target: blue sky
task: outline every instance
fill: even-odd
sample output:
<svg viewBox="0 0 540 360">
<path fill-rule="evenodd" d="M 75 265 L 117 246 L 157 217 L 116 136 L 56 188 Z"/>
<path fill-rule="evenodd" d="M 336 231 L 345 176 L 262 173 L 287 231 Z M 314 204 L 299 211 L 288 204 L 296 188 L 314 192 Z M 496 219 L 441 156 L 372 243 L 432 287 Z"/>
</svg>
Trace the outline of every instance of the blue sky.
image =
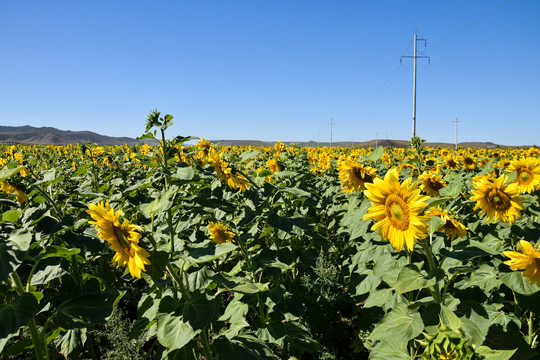
<svg viewBox="0 0 540 360">
<path fill-rule="evenodd" d="M 387 138 L 407 140 L 411 138 L 413 59 L 399 57 L 413 55 L 413 37 L 415 32 L 428 42 L 418 41 L 418 50 L 431 59 L 418 59 L 417 94 L 417 135 L 429 141 L 454 143 L 456 118 L 458 118 L 458 141 L 488 141 L 505 145 L 540 145 L 540 0 L 372 1 L 218 0 L 196 1 L 52 1 L 3 1 L 0 5 L 0 124 L 11 126 L 27 125 L 56 127 L 63 130 L 90 130 L 104 135 L 137 137 L 143 133 L 147 114 L 154 108 L 174 116 L 176 121 L 167 136 L 196 136 L 211 139 L 247 139 L 271 141 L 329 141 L 333 117 L 332 141 L 362 141 Z"/>
</svg>

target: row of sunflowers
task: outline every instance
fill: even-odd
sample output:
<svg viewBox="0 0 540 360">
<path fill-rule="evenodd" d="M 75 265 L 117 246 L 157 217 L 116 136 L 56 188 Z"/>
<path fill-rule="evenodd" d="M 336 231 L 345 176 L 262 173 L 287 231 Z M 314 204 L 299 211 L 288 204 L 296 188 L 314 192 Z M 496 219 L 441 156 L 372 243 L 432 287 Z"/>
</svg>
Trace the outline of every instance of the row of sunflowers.
<svg viewBox="0 0 540 360">
<path fill-rule="evenodd" d="M 536 149 L 506 149 L 384 148 L 303 148 L 278 142 L 272 147 L 219 146 L 204 139 L 166 138 L 165 133 L 172 124 L 172 116 L 150 113 L 143 139 L 151 139 L 160 145 L 123 146 L 75 145 L 5 145 L 0 147 L 0 298 L 0 349 L 3 358 L 186 359 L 422 359 L 533 359 L 538 357 L 540 254 L 536 247 L 539 231 L 540 150 Z"/>
</svg>

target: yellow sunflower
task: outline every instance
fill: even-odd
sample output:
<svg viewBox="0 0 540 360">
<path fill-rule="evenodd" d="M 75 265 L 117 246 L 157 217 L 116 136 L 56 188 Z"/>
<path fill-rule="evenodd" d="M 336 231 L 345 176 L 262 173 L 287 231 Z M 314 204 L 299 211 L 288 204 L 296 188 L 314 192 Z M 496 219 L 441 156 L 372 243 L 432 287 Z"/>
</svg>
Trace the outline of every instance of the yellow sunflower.
<svg viewBox="0 0 540 360">
<path fill-rule="evenodd" d="M 22 190 L 11 184 L 5 181 L 0 181 L 0 190 L 8 194 L 15 194 L 16 198 L 16 199 L 20 204 L 27 203 L 28 201 L 26 193 Z"/>
<path fill-rule="evenodd" d="M 138 245 L 141 234 L 137 232 L 139 228 L 127 220 L 121 221 L 123 214 L 121 210 L 115 212 L 108 202 L 104 204 L 101 202 L 96 205 L 91 203 L 87 212 L 94 220 L 88 223 L 93 224 L 98 232 L 98 236 L 109 243 L 111 247 L 116 253 L 113 258 L 112 261 L 123 267 L 127 266 L 131 275 L 136 278 L 141 278 L 141 271 L 145 271 L 145 266 L 150 264 L 148 258 L 150 255 L 147 251 Z"/>
<path fill-rule="evenodd" d="M 429 215 L 440 217 L 446 223 L 438 230 L 445 233 L 448 239 L 453 240 L 457 237 L 465 237 L 467 233 L 467 229 L 464 225 L 454 218 L 454 216 L 449 214 L 447 209 L 443 211 L 439 208 L 432 208 L 426 212 L 426 216 L 431 216 Z"/>
<path fill-rule="evenodd" d="M 486 212 L 487 221 L 490 222 L 493 218 L 493 222 L 498 221 L 513 223 L 521 217 L 520 210 L 525 209 L 521 203 L 524 199 L 518 196 L 518 192 L 517 187 L 513 184 L 506 185 L 507 177 L 502 174 L 496 181 L 492 181 L 488 178 L 482 178 L 474 184 L 474 189 L 472 192 L 473 196 L 469 199 L 477 202 L 474 210 L 481 208 L 480 215 Z"/>
<path fill-rule="evenodd" d="M 281 170 L 279 165 L 275 158 L 271 158 L 267 160 L 266 164 L 269 169 L 274 173 L 280 172 Z"/>
<path fill-rule="evenodd" d="M 389 240 L 391 244 L 397 251 L 401 251 L 406 244 L 408 251 L 412 251 L 416 241 L 427 237 L 427 217 L 419 215 L 426 207 L 426 200 L 430 197 L 421 195 L 416 182 L 412 183 L 412 178 L 408 178 L 402 183 L 399 182 L 399 174 L 398 170 L 394 168 L 387 172 L 384 179 L 376 178 L 373 184 L 365 183 L 367 190 L 363 193 L 371 200 L 372 205 L 363 219 L 376 221 L 372 228 L 374 230 L 379 230 L 381 237 L 385 240 Z"/>
<path fill-rule="evenodd" d="M 420 183 L 420 188 L 423 192 L 432 197 L 439 197 L 440 195 L 439 190 L 446 186 L 446 182 L 442 178 L 442 176 L 427 172 L 423 174 L 419 177 Z"/>
<path fill-rule="evenodd" d="M 225 225 L 219 223 L 209 222 L 208 228 L 210 235 L 210 239 L 216 243 L 229 243 L 234 242 L 234 238 L 235 234 L 229 230 Z"/>
<path fill-rule="evenodd" d="M 532 285 L 534 283 L 538 286 L 540 286 L 540 252 L 535 249 L 530 243 L 522 239 L 518 244 L 518 246 L 522 252 L 522 253 L 514 251 L 504 251 L 503 254 L 511 259 L 504 262 L 504 264 L 508 265 L 512 271 L 525 270 L 521 277 L 527 278 Z"/>
<path fill-rule="evenodd" d="M 521 159 L 515 160 L 511 162 L 509 167 L 505 170 L 508 172 L 516 172 L 516 178 L 514 182 L 517 186 L 519 193 L 530 193 L 534 191 L 539 186 L 540 182 L 540 160 L 532 157 L 527 157 Z"/>
<path fill-rule="evenodd" d="M 361 191 L 365 190 L 365 183 L 373 183 L 373 181 L 377 176 L 376 171 L 377 170 L 369 166 L 365 166 L 360 164 L 356 162 L 351 159 L 346 159 L 339 164 L 339 177 L 342 181 L 341 183 L 341 187 L 344 192 L 349 193 L 355 191 Z"/>
</svg>

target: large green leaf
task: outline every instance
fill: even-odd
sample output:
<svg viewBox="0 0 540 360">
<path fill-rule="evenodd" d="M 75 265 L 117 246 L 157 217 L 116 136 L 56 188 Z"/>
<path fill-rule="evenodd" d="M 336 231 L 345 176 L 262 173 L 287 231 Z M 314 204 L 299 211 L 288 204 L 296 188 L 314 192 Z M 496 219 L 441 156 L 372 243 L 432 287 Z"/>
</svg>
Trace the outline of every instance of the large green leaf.
<svg viewBox="0 0 540 360">
<path fill-rule="evenodd" d="M 394 287 L 398 294 L 402 294 L 411 291 L 425 288 L 430 287 L 434 285 L 444 277 L 444 273 L 441 269 L 436 269 L 428 274 L 421 270 L 414 264 L 408 264 L 403 268 L 399 274 L 397 281 L 394 286 Z"/>
<path fill-rule="evenodd" d="M 178 191 L 178 187 L 172 185 L 168 190 L 160 193 L 152 202 L 145 204 L 141 205 L 140 209 L 143 214 L 149 218 L 150 218 L 158 212 L 165 211 L 171 207 L 173 203 L 172 200 L 174 196 Z"/>
<path fill-rule="evenodd" d="M 189 244 L 188 251 L 188 262 L 195 264 L 199 264 L 209 262 L 219 258 L 224 255 L 236 249 L 238 245 L 231 243 L 225 243 L 217 244 L 210 240 L 208 240 L 201 243 Z"/>
<path fill-rule="evenodd" d="M 214 340 L 213 345 L 216 349 L 216 353 L 220 354 L 220 359 L 227 360 L 248 360 L 271 359 L 279 360 L 279 358 L 269 349 L 265 343 L 255 337 L 248 335 L 243 335 L 229 339 L 223 335 Z"/>
<path fill-rule="evenodd" d="M 420 315 L 417 311 L 408 309 L 407 305 L 403 303 L 400 303 L 395 306 L 393 310 L 386 315 L 375 327 L 368 339 L 375 341 L 384 341 L 391 338 L 394 342 L 407 341 L 416 338 L 421 333 L 424 328 L 424 325 Z"/>
<path fill-rule="evenodd" d="M 10 274 L 16 270 L 25 257 L 30 246 L 33 235 L 25 230 L 16 230 L 11 233 L 7 241 L 0 243 L 0 282 L 6 282 Z"/>
<path fill-rule="evenodd" d="M 0 305 L 0 339 L 6 338 L 15 333 L 23 326 L 27 325 L 36 313 L 39 306 L 35 297 L 29 293 L 24 293 L 9 304 L 4 304 Z"/>
<path fill-rule="evenodd" d="M 520 294 L 526 295 L 530 295 L 535 293 L 539 291 L 540 289 L 539 287 L 530 283 L 528 279 L 522 277 L 522 272 L 518 272 L 512 271 L 514 272 L 502 273 L 499 274 L 501 281 L 507 286 L 514 291 Z"/>
<path fill-rule="evenodd" d="M 118 291 L 114 290 L 99 292 L 90 292 L 66 301 L 60 305 L 57 311 L 57 320 L 59 325 L 66 329 L 82 328 L 104 323 L 112 313 L 113 307 L 117 299 L 120 295 Z"/>
<path fill-rule="evenodd" d="M 371 350 L 369 360 L 412 360 L 408 353 L 407 345 L 407 341 L 395 341 L 391 337 L 385 341 L 376 344 L 374 348 Z"/>
<path fill-rule="evenodd" d="M 54 342 L 57 347 L 59 352 L 67 359 L 73 358 L 79 354 L 83 348 L 87 338 L 87 329 L 84 328 L 80 329 L 69 329 L 66 333 L 61 335 L 56 338 Z"/>
<path fill-rule="evenodd" d="M 157 316 L 157 335 L 159 342 L 169 350 L 180 349 L 201 332 L 208 323 L 214 318 L 215 306 L 215 298 L 203 292 L 196 291 L 191 294 L 191 298 L 178 300 L 171 296 L 166 296 L 161 299 L 159 306 L 159 312 Z"/>
</svg>

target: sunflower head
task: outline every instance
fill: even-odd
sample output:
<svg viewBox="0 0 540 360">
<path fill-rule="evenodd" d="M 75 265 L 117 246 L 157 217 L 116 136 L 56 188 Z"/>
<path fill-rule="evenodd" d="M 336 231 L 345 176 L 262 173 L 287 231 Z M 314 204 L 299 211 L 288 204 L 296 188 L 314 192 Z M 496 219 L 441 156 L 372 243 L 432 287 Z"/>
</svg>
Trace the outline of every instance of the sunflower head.
<svg viewBox="0 0 540 360">
<path fill-rule="evenodd" d="M 439 190 L 446 186 L 446 182 L 442 178 L 442 176 L 427 172 L 423 174 L 419 177 L 420 183 L 420 189 L 428 195 L 432 197 L 439 197 L 440 195 Z"/>
<path fill-rule="evenodd" d="M 228 230 L 228 228 L 224 225 L 219 223 L 209 222 L 208 228 L 210 235 L 210 239 L 216 243 L 229 243 L 234 242 L 234 238 L 235 234 Z"/>
<path fill-rule="evenodd" d="M 452 215 L 448 214 L 448 210 L 442 210 L 438 208 L 432 208 L 426 212 L 426 216 L 436 216 L 442 219 L 446 223 L 438 230 L 446 234 L 447 239 L 453 240 L 457 237 L 465 237 L 467 233 L 467 228 Z"/>
<path fill-rule="evenodd" d="M 98 236 L 109 243 L 111 247 L 116 253 L 112 260 L 120 266 L 127 266 L 131 275 L 136 278 L 141 278 L 141 271 L 145 271 L 145 266 L 150 264 L 149 258 L 150 254 L 144 249 L 138 245 L 141 235 L 138 227 L 127 220 L 121 221 L 123 214 L 122 210 L 115 211 L 108 202 L 105 203 L 101 202 L 96 205 L 91 203 L 87 212 L 94 221 L 88 221 L 93 224 L 98 232 Z"/>
<path fill-rule="evenodd" d="M 530 193 L 537 189 L 540 184 L 540 160 L 532 157 L 528 157 L 520 159 L 512 161 L 506 170 L 508 172 L 516 172 L 516 178 L 514 181 L 520 193 Z"/>
<path fill-rule="evenodd" d="M 530 283 L 540 286 L 540 252 L 527 241 L 521 240 L 517 246 L 522 252 L 512 251 L 504 251 L 503 254 L 511 259 L 506 261 L 503 263 L 508 265 L 512 271 L 525 270 L 522 276 L 528 279 Z"/>
<path fill-rule="evenodd" d="M 341 185 L 342 190 L 345 192 L 361 191 L 365 190 L 365 183 L 372 183 L 377 176 L 376 169 L 369 166 L 365 166 L 349 158 L 339 163 L 339 178 L 342 180 Z"/>
<path fill-rule="evenodd" d="M 372 227 L 373 230 L 379 230 L 381 236 L 384 240 L 388 240 L 397 251 L 401 251 L 405 245 L 409 251 L 412 251 L 416 241 L 427 237 L 427 217 L 420 215 L 427 205 L 425 201 L 430 197 L 420 195 L 417 182 L 412 182 L 412 178 L 408 178 L 402 183 L 399 182 L 399 171 L 395 168 L 388 171 L 383 179 L 376 178 L 372 184 L 365 183 L 367 190 L 363 193 L 371 200 L 372 204 L 364 218 L 366 220 L 375 220 L 376 222 Z"/>
<path fill-rule="evenodd" d="M 474 185 L 473 195 L 470 199 L 477 202 L 475 209 L 481 208 L 480 214 L 486 213 L 487 221 L 493 220 L 493 222 L 500 221 L 513 224 L 515 220 L 521 218 L 521 211 L 524 207 L 521 203 L 524 199 L 517 196 L 517 187 L 513 184 L 507 185 L 508 178 L 503 175 L 493 182 L 490 178 L 479 178 Z"/>
</svg>

